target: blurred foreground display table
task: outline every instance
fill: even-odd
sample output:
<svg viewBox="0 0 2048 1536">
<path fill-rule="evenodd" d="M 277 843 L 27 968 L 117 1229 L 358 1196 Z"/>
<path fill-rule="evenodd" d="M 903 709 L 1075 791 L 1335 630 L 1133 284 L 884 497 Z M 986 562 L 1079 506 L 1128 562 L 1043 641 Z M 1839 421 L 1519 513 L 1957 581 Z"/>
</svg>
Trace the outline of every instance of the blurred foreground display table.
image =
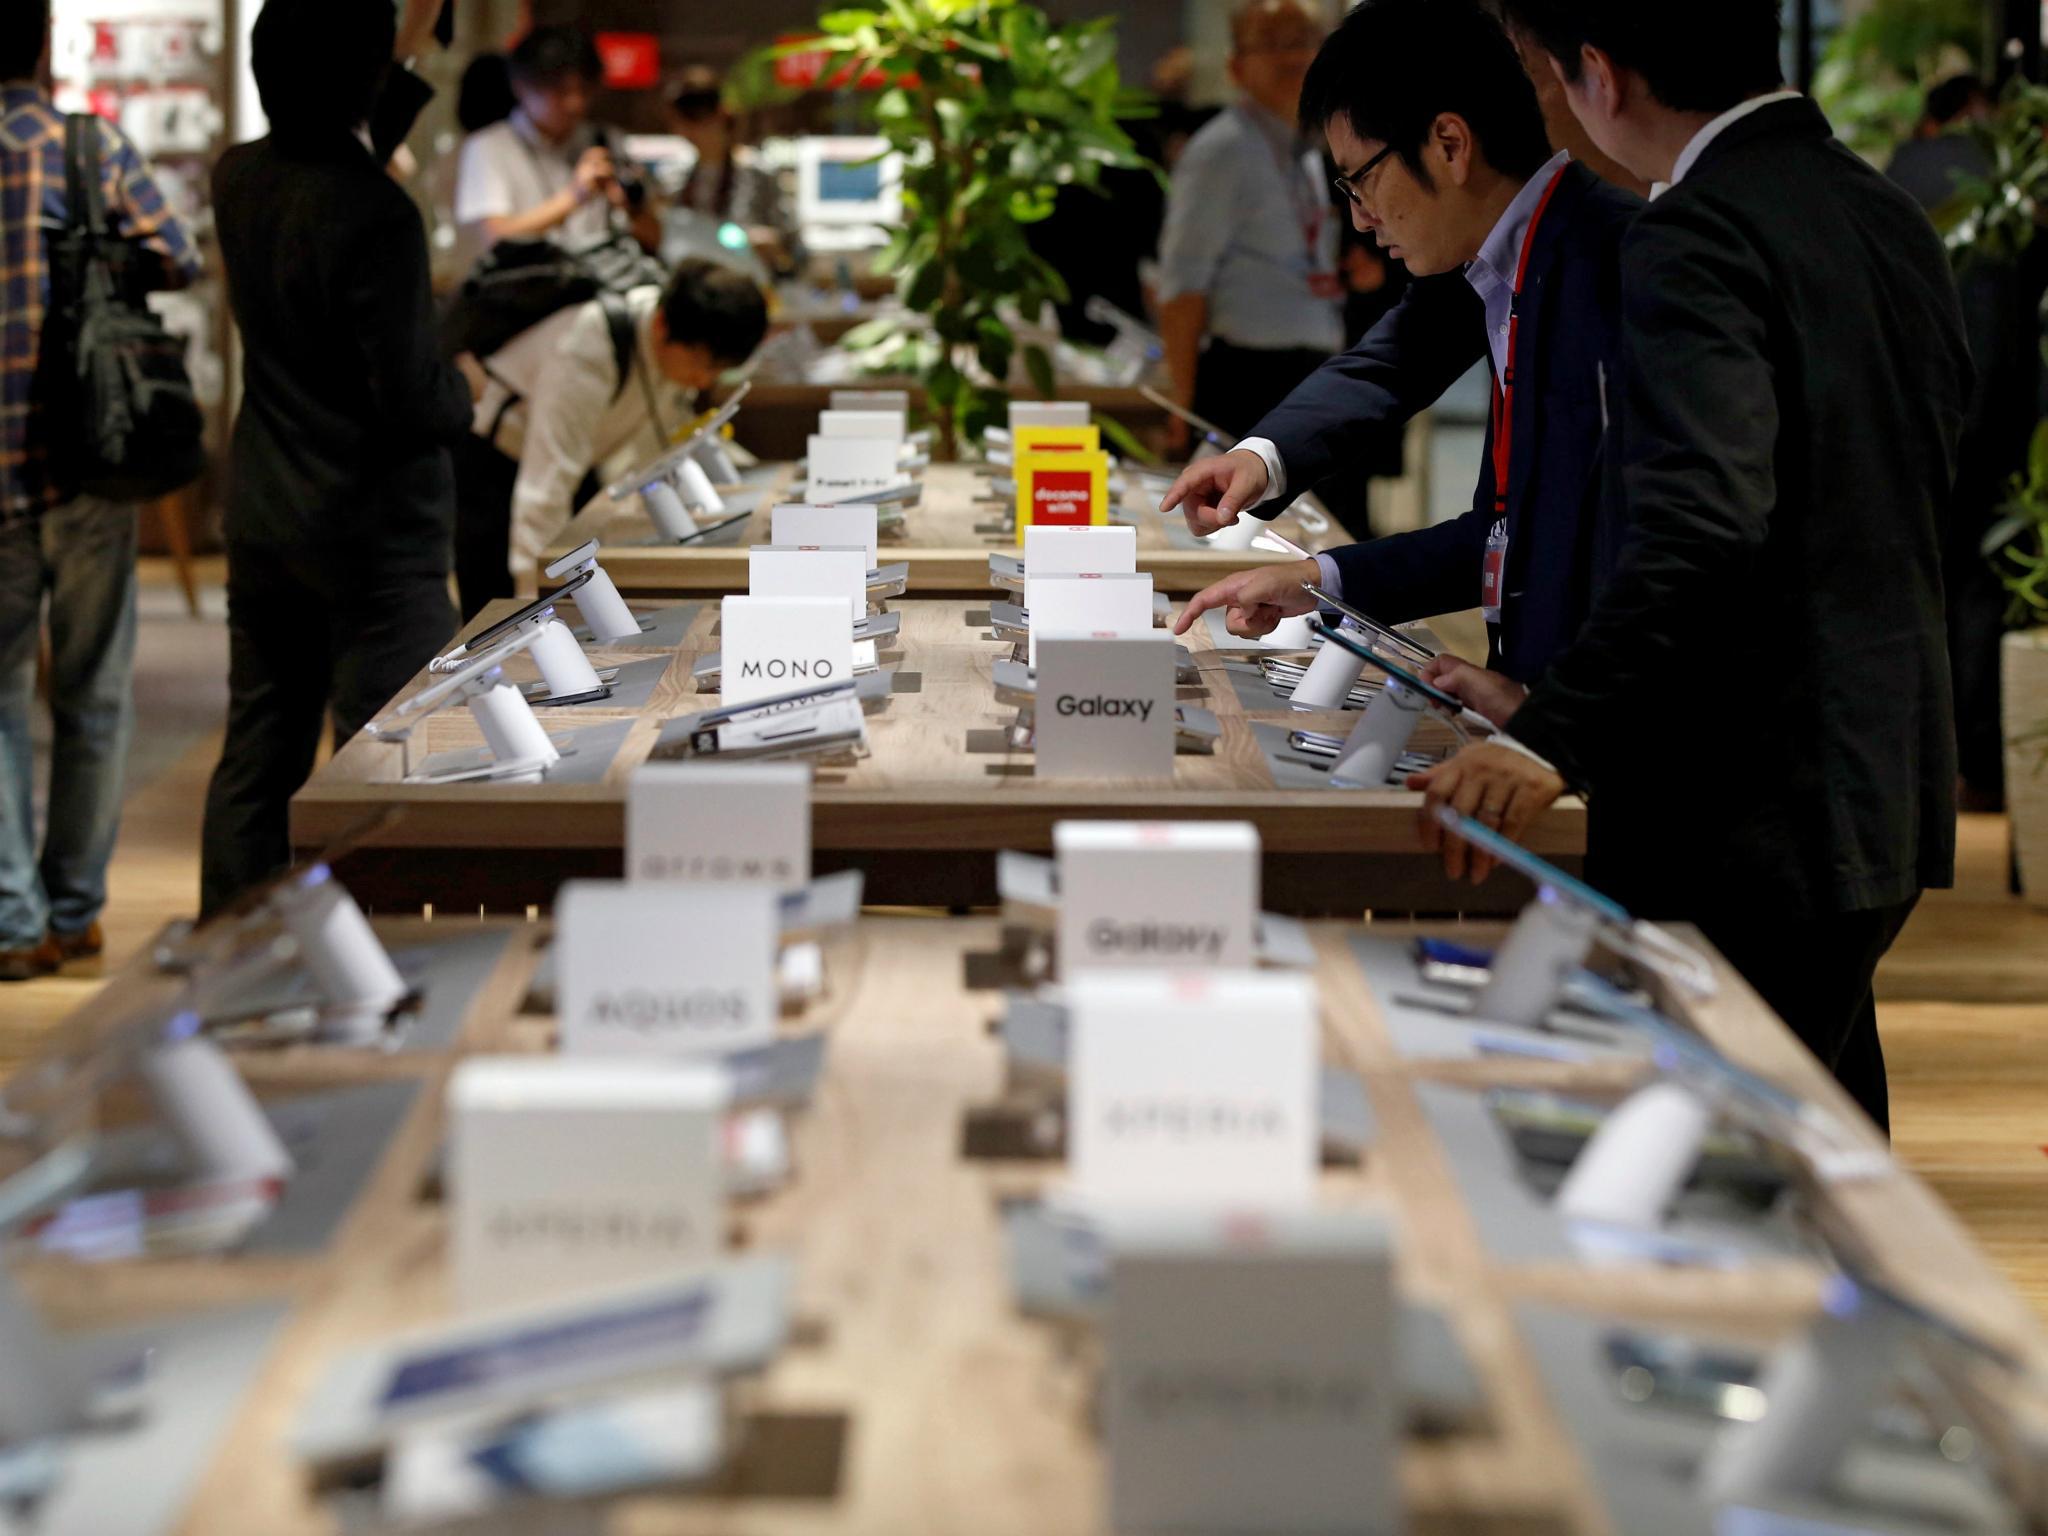
<svg viewBox="0 0 2048 1536">
<path fill-rule="evenodd" d="M 749 470 L 745 487 L 727 488 L 727 500 L 758 507 L 750 524 L 714 546 L 657 543 L 655 529 L 636 497 L 617 504 L 601 497 L 576 517 L 546 555 L 549 562 L 595 538 L 603 564 L 626 597 L 720 596 L 747 588 L 749 546 L 770 543 L 770 508 L 788 498 L 794 468 L 785 463 Z M 970 466 L 940 464 L 924 470 L 922 503 L 907 509 L 904 532 L 883 537 L 879 558 L 884 563 L 907 562 L 912 595 L 976 599 L 988 592 L 988 554 L 1020 552 L 1012 534 L 988 531 L 1004 514 L 1004 507 L 984 501 L 992 480 Z M 1188 533 L 1181 516 L 1163 517 L 1129 466 L 1120 515 L 1138 530 L 1138 569 L 1153 576 L 1156 590 L 1178 597 L 1191 595 L 1234 571 L 1284 558 L 1263 552 L 1209 549 Z M 1276 521 L 1278 532 L 1313 552 L 1349 542 L 1349 536 L 1333 522 L 1320 534 L 1307 533 L 1293 513 Z M 744 416 L 753 411 L 758 390 L 750 394 Z"/>
<path fill-rule="evenodd" d="M 974 1129 L 992 1105 L 1027 1097 L 992 1030 L 1004 933 L 996 918 L 871 917 L 826 943 L 825 994 L 784 1027 L 826 1037 L 823 1081 L 795 1126 L 790 1180 L 733 1212 L 737 1248 L 790 1255 L 797 1267 L 795 1339 L 765 1374 L 739 1385 L 734 1458 L 709 1486 L 500 1515 L 461 1530 L 617 1533 L 843 1533 L 847 1536 L 1107 1536 L 1105 1463 L 1093 1414 L 1102 1357 L 1094 1328 L 1021 1316 L 1014 1293 L 1004 1207 L 1052 1190 L 1066 1175 L 1061 1157 L 976 1153 Z M 1438 1318 L 1469 1402 L 1454 1421 L 1414 1426 L 1402 1444 L 1400 1490 L 1413 1531 L 1650 1536 L 1657 1527 L 1629 1523 L 1604 1480 L 1598 1437 L 1557 1406 L 1532 1314 L 1690 1329 L 1765 1346 L 1803 1326 L 1820 1305 L 1826 1264 L 1801 1255 L 1728 1268 L 1514 1261 L 1474 1206 L 1431 1096 L 1454 1091 L 1523 1088 L 1609 1101 L 1642 1080 L 1643 1062 L 1569 1063 L 1417 1053 L 1382 1008 L 1360 946 L 1414 930 L 1316 923 L 1307 931 L 1321 1003 L 1323 1065 L 1363 1090 L 1363 1156 L 1326 1162 L 1317 1198 L 1325 1206 L 1373 1205 L 1391 1218 L 1401 1300 Z M 394 950 L 428 941 L 491 946 L 456 1038 L 444 1048 L 371 1052 L 309 1047 L 234 1056 L 267 1098 L 361 1084 L 412 1084 L 408 1110 L 366 1149 L 360 1193 L 326 1242 L 305 1254 L 89 1265 L 31 1256 L 15 1270 L 47 1319 L 68 1329 L 113 1325 L 175 1309 L 261 1302 L 280 1314 L 208 1442 L 117 1503 L 166 1502 L 160 1522 L 118 1528 L 199 1536 L 310 1536 L 343 1528 L 284 1448 L 307 1394 L 335 1362 L 404 1330 L 448 1319 L 447 1220 L 436 1183 L 446 1080 L 462 1054 L 550 1050 L 554 1022 L 530 997 L 542 963 L 540 925 L 448 918 L 377 924 Z M 2040 1365 L 2048 1351 L 2025 1305 L 1995 1276 L 1925 1185 L 1901 1172 L 1801 1192 L 1808 1226 L 1832 1248 L 1858 1252 L 1888 1279 Z M 1849 1118 L 1855 1111 L 1725 966 L 1722 996 L 1688 1016 L 1728 1056 Z M 159 982 L 139 967 L 118 978 L 72 1028 L 81 1032 Z M 1498 930 L 1463 926 L 1435 932 L 1488 943 Z"/>
<path fill-rule="evenodd" d="M 1012 648 L 988 629 L 988 603 L 909 599 L 890 606 L 903 617 L 900 636 L 882 642 L 881 664 L 895 670 L 894 693 L 868 713 L 869 757 L 847 768 L 820 766 L 814 775 L 812 844 L 817 872 L 864 869 L 870 904 L 960 907 L 992 905 L 999 851 L 1050 852 L 1054 823 L 1071 818 L 1248 820 L 1263 837 L 1266 906 L 1287 913 L 1326 915 L 1512 912 L 1527 898 L 1528 885 L 1499 875 L 1480 888 L 1448 882 L 1417 840 L 1420 795 L 1401 789 L 1337 792 L 1277 769 L 1271 751 L 1293 728 L 1345 732 L 1357 716 L 1293 713 L 1263 683 L 1254 659 L 1216 650 L 1201 627 L 1187 637 L 1204 680 L 1179 690 L 1181 703 L 1213 712 L 1223 732 L 1213 755 L 1178 757 L 1172 785 L 1037 779 L 1029 753 L 1008 750 L 1003 736 L 1017 709 L 997 702 L 990 668 Z M 696 691 L 692 668 L 699 655 L 717 650 L 718 603 L 684 604 L 687 633 L 643 707 L 620 711 L 606 702 L 538 713 L 550 731 L 614 723 L 624 738 L 610 758 L 575 770 L 596 782 L 407 786 L 399 748 L 358 736 L 293 799 L 293 843 L 317 852 L 389 806 L 404 813 L 339 864 L 348 885 L 371 909 L 513 910 L 550 903 L 564 878 L 621 875 L 627 780 L 654 747 L 664 721 L 714 707 L 718 697 Z M 1566 800 L 1529 833 L 1532 848 L 1575 866 L 1584 847 L 1584 806 Z M 459 710 L 428 721 L 421 749 L 436 752 L 480 745 L 483 737 Z M 599 665 L 645 661 L 630 649 L 592 653 Z M 1449 734 L 1426 724 L 1417 747 L 1447 747 Z M 529 662 L 515 658 L 508 679 L 534 678 Z M 512 605 L 498 603 L 477 620 L 480 627 Z"/>
</svg>

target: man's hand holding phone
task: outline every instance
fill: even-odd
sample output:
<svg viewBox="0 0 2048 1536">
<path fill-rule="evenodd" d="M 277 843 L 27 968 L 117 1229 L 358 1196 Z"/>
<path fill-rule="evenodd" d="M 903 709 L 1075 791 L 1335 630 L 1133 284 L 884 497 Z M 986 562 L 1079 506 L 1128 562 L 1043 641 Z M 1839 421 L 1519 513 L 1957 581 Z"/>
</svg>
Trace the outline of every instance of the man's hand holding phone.
<svg viewBox="0 0 2048 1536">
<path fill-rule="evenodd" d="M 1160 504 L 1162 515 L 1181 510 L 1192 533 L 1205 537 L 1237 522 L 1240 513 L 1257 502 L 1267 491 L 1269 478 L 1265 462 L 1257 453 L 1241 449 L 1194 463 L 1185 469 Z"/>
<path fill-rule="evenodd" d="M 1244 638 L 1259 638 L 1273 632 L 1285 618 L 1305 616 L 1318 608 L 1317 598 L 1303 584 L 1321 580 L 1320 565 L 1312 560 L 1262 566 L 1231 575 L 1191 598 L 1177 620 L 1173 633 L 1184 636 L 1201 614 L 1214 609 L 1226 609 L 1226 626 L 1231 634 Z"/>
<path fill-rule="evenodd" d="M 1408 777 L 1407 788 L 1424 792 L 1426 797 L 1418 828 L 1425 852 L 1441 852 L 1446 875 L 1455 881 L 1467 877 L 1477 886 L 1492 873 L 1496 862 L 1455 836 L 1447 837 L 1435 813 L 1445 804 L 1520 843 L 1531 825 L 1563 795 L 1567 785 L 1556 773 L 1525 754 L 1491 742 L 1470 744 L 1437 768 Z"/>
<path fill-rule="evenodd" d="M 1449 653 L 1438 656 L 1424 667 L 1420 674 L 1424 680 L 1448 693 L 1499 728 L 1506 729 L 1509 720 L 1527 697 L 1528 688 L 1505 675 L 1475 665 Z"/>
</svg>

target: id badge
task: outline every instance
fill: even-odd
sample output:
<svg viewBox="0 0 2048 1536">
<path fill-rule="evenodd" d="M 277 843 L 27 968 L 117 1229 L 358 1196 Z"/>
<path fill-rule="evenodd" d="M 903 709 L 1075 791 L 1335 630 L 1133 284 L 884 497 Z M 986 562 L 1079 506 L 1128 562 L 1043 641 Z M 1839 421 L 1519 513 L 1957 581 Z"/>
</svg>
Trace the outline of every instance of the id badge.
<svg viewBox="0 0 2048 1536">
<path fill-rule="evenodd" d="M 1505 563 L 1509 540 L 1505 520 L 1496 521 L 1489 533 L 1484 552 L 1481 591 L 1483 620 L 1491 626 L 1502 623 L 1502 603 Z"/>
</svg>

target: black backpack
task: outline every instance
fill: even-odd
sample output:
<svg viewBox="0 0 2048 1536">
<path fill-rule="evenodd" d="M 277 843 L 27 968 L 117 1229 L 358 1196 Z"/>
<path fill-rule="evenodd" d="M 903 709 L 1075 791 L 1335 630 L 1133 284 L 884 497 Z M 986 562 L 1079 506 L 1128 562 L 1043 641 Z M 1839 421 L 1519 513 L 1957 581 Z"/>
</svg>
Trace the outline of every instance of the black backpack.
<svg viewBox="0 0 2048 1536">
<path fill-rule="evenodd" d="M 148 501 L 189 485 L 205 470 L 204 415 L 187 372 L 185 342 L 168 331 L 142 298 L 151 286 L 161 286 L 159 258 L 139 242 L 117 236 L 109 227 L 103 193 L 101 139 L 97 117 L 72 115 L 66 121 L 68 225 L 51 236 L 51 300 L 43 347 L 44 421 L 59 481 L 81 493 L 124 502 Z"/>
<path fill-rule="evenodd" d="M 606 294 L 623 295 L 639 287 L 664 284 L 668 273 L 658 260 L 644 252 L 630 236 L 616 234 L 596 244 L 573 251 L 549 240 L 501 241 L 482 257 L 443 315 L 441 342 L 450 358 L 467 352 L 485 360 L 525 331 L 563 309 L 587 303 Z"/>
</svg>

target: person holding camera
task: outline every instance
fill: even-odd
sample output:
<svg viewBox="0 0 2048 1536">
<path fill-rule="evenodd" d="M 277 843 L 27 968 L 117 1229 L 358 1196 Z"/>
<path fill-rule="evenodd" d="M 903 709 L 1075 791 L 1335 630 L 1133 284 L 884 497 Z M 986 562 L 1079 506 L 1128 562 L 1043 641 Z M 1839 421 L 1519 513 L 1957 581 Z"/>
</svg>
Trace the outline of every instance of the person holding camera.
<svg viewBox="0 0 2048 1536">
<path fill-rule="evenodd" d="M 603 243 L 613 232 L 614 214 L 621 216 L 634 240 L 649 253 L 658 251 L 662 232 L 643 180 L 620 165 L 602 130 L 589 121 L 592 98 L 602 78 L 601 62 L 591 41 L 575 27 L 537 27 L 509 54 L 508 67 L 516 107 L 509 118 L 471 135 L 463 147 L 455 197 L 455 221 L 485 250 L 504 242 L 547 240 L 573 251 Z"/>
</svg>

